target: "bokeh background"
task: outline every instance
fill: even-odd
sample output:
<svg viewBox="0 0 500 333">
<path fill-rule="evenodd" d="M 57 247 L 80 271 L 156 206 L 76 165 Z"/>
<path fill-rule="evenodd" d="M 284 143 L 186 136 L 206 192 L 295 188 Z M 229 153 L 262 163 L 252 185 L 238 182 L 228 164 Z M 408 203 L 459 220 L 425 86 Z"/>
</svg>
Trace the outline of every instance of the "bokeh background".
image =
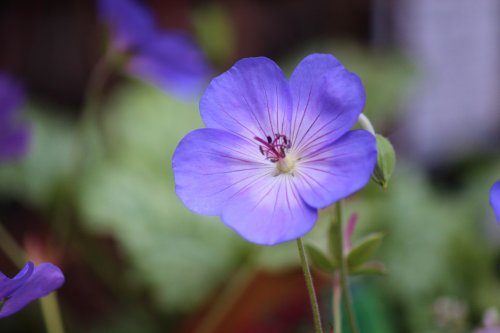
<svg viewBox="0 0 500 333">
<path fill-rule="evenodd" d="M 136 78 L 117 72 L 107 81 L 97 124 L 105 139 L 105 147 L 95 142 L 82 158 L 82 118 L 86 89 L 92 70 L 103 54 L 107 33 L 96 12 L 96 4 L 89 0 L 2 1 L 0 5 L 0 69 L 12 74 L 24 84 L 29 97 L 23 108 L 23 117 L 33 133 L 29 151 L 23 159 L 0 166 L 0 221 L 34 260 L 55 262 L 65 273 L 67 282 L 58 295 L 67 332 L 101 333 L 212 332 L 274 333 L 312 332 L 311 313 L 294 243 L 262 248 L 246 242 L 217 220 L 192 214 L 175 197 L 170 158 L 177 143 L 189 130 L 203 126 L 198 113 L 198 98 L 184 100 Z M 203 49 L 218 74 L 226 70 L 240 57 L 269 56 L 289 74 L 303 56 L 316 52 L 332 53 L 362 78 L 368 95 L 365 111 L 378 131 L 391 139 L 398 156 L 396 171 L 386 192 L 372 184 L 346 201 L 346 211 L 360 214 L 356 239 L 371 231 L 383 231 L 386 237 L 376 258 L 386 263 L 388 276 L 355 278 L 351 284 L 361 332 L 382 333 L 470 332 L 481 326 L 485 311 L 500 308 L 500 228 L 488 203 L 489 188 L 500 176 L 500 2 L 496 0 L 358 0 L 354 1 L 316 0 L 223 0 L 217 1 L 151 0 L 142 2 L 151 8 L 160 27 L 190 33 Z M 23 311 L 0 322 L 0 332 L 44 332 L 41 310 L 36 302 Z M 315 277 L 325 323 L 330 321 L 331 282 L 317 273 Z M 329 216 L 326 211 L 305 241 L 313 243 L 322 242 Z M 18 270 L 6 255 L 0 253 L 0 271 L 12 275 Z"/>
</svg>

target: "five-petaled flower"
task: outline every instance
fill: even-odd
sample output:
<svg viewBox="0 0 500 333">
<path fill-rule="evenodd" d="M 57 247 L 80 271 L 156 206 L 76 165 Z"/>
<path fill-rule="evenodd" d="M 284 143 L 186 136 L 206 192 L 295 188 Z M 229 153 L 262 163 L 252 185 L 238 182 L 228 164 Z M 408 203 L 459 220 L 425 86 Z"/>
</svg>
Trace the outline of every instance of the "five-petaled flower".
<svg viewBox="0 0 500 333">
<path fill-rule="evenodd" d="M 496 182 L 495 182 L 490 191 L 490 204 L 495 214 L 496 219 L 500 224 L 500 180 Z"/>
<path fill-rule="evenodd" d="M 36 299 L 46 296 L 51 292 L 61 287 L 64 282 L 64 276 L 60 269 L 52 264 L 48 263 L 43 263 L 35 267 L 33 263 L 28 262 L 20 272 L 15 277 L 11 279 L 0 272 L 0 319 L 11 315 L 17 312 Z"/>
<path fill-rule="evenodd" d="M 20 121 L 19 116 L 19 111 L 21 106 L 24 101 L 24 92 L 20 84 L 8 75 L 0 72 L 0 163 L 11 161 L 19 158 L 25 154 L 29 147 L 30 138 L 30 134 L 28 126 Z"/>
<path fill-rule="evenodd" d="M 155 25 L 152 13 L 142 6 L 135 0 L 99 0 L 99 13 L 102 20 L 109 28 L 111 32 L 111 48 L 129 56 L 125 66 L 126 71 L 159 87 L 182 98 L 190 98 L 199 94 L 204 87 L 212 71 L 202 51 L 191 38 L 180 32 L 159 30 Z"/>
<path fill-rule="evenodd" d="M 209 85 L 200 102 L 200 113 L 207 128 L 193 130 L 181 140 L 173 156 L 173 168 L 177 193 L 183 203 L 191 210 L 200 214 L 220 216 L 223 222 L 249 241 L 260 244 L 271 245 L 298 238 L 306 233 L 314 226 L 319 208 L 324 208 L 362 188 L 369 180 L 376 162 L 376 145 L 374 136 L 365 130 L 351 130 L 364 106 L 365 94 L 361 80 L 343 67 L 339 61 L 331 55 L 313 54 L 301 61 L 288 81 L 278 66 L 270 59 L 264 57 L 241 59 L 230 70 L 215 78 Z"/>
</svg>

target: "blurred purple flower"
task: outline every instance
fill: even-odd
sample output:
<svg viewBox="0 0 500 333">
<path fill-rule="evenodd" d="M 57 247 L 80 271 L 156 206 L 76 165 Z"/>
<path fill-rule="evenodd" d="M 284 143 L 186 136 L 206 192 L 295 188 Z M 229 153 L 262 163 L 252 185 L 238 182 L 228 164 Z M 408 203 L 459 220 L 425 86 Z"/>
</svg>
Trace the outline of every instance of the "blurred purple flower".
<svg viewBox="0 0 500 333">
<path fill-rule="evenodd" d="M 16 313 L 31 302 L 37 299 L 45 296 L 56 289 L 60 288 L 64 282 L 64 276 L 60 269 L 54 265 L 49 263 L 43 263 L 35 267 L 30 261 L 25 266 L 14 278 L 10 279 L 0 272 L 0 319 Z"/>
<path fill-rule="evenodd" d="M 111 32 L 111 39 L 112 47 L 120 52 L 129 54 L 130 58 L 126 66 L 128 72 L 182 98 L 190 98 L 201 92 L 207 82 L 212 70 L 202 51 L 190 37 L 183 33 L 170 31 L 161 31 L 155 25 L 152 13 L 137 1 L 131 0 L 99 0 L 99 10 L 101 20 L 108 25 Z"/>
<path fill-rule="evenodd" d="M 493 185 L 490 191 L 490 204 L 492 207 L 494 211 L 497 221 L 498 222 L 500 222 L 500 180 Z"/>
<path fill-rule="evenodd" d="M 483 318 L 483 327 L 475 330 L 474 331 L 473 333 L 500 333 L 500 322 L 498 312 L 495 308 L 490 308 L 484 313 Z"/>
<path fill-rule="evenodd" d="M 24 92 L 20 84 L 9 76 L 0 72 L 0 163 L 2 163 L 17 159 L 24 155 L 29 147 L 30 135 L 29 128 L 19 120 L 19 116 L 18 112 L 24 100 Z"/>
<path fill-rule="evenodd" d="M 354 74 L 345 69 L 337 59 L 330 55 L 313 54 L 301 61 L 288 81 L 274 61 L 264 57 L 239 60 L 230 70 L 217 77 L 211 82 L 201 100 L 200 113 L 207 128 L 192 131 L 181 140 L 173 156 L 173 167 L 177 194 L 185 205 L 195 213 L 220 216 L 223 222 L 249 241 L 265 245 L 272 245 L 298 238 L 306 233 L 314 226 L 319 208 L 324 208 L 360 189 L 368 183 L 376 161 L 376 145 L 374 136 L 363 130 L 350 131 L 362 111 L 365 101 L 365 93 L 361 80 Z"/>
</svg>

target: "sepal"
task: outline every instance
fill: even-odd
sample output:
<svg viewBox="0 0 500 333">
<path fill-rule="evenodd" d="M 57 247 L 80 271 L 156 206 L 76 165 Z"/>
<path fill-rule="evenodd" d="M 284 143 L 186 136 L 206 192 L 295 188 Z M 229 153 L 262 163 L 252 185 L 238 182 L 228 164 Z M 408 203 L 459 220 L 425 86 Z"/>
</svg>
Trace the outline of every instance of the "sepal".
<svg viewBox="0 0 500 333">
<path fill-rule="evenodd" d="M 391 177 L 395 167 L 396 159 L 395 151 L 392 145 L 388 139 L 379 134 L 376 134 L 377 152 L 377 163 L 372 175 L 372 179 L 379 185 L 383 188 L 387 189 L 389 181 Z"/>
<path fill-rule="evenodd" d="M 347 255 L 347 264 L 350 270 L 351 270 L 362 265 L 373 256 L 378 249 L 382 241 L 384 235 L 381 233 L 372 233 L 360 241 L 351 249 Z"/>
</svg>

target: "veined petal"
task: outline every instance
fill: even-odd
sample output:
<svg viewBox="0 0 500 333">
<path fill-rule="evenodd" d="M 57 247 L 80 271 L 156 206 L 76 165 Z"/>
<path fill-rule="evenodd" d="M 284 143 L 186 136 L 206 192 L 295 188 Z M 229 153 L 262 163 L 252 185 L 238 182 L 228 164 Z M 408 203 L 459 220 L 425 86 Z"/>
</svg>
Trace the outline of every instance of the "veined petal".
<svg viewBox="0 0 500 333">
<path fill-rule="evenodd" d="M 182 139 L 173 155 L 172 162 L 177 194 L 183 203 L 191 210 L 196 213 L 208 215 L 220 215 L 231 197 L 259 179 L 269 176 L 273 168 L 270 162 L 266 161 L 260 153 L 257 144 L 223 130 L 206 128 L 192 131 Z"/>
<path fill-rule="evenodd" d="M 306 204 L 299 195 L 293 183 L 290 175 L 281 175 L 274 177 L 267 177 L 258 179 L 235 195 L 224 209 L 221 217 L 223 222 L 234 230 L 242 237 L 252 242 L 263 245 L 273 245 L 295 239 L 304 235 L 314 226 L 317 218 L 317 210 Z"/>
<path fill-rule="evenodd" d="M 340 137 L 348 131 L 355 123 L 364 106 L 365 100 L 365 92 L 361 81 L 358 76 L 346 70 L 336 58 L 331 55 L 321 54 L 314 54 L 302 59 L 290 78 L 290 85 L 293 101 L 293 116 L 291 133 L 291 139 L 296 149 L 300 149 L 311 141 L 320 142 L 320 139 L 327 137 L 330 141 Z"/>
<path fill-rule="evenodd" d="M 10 296 L 13 292 L 22 286 L 32 274 L 34 269 L 34 266 L 32 262 L 28 262 L 23 268 L 15 277 L 11 279 L 6 276 L 0 272 L 0 302 L 5 298 Z"/>
<path fill-rule="evenodd" d="M 101 20 L 109 26 L 112 34 L 112 41 L 115 47 L 123 51 L 137 46 L 146 41 L 153 35 L 155 30 L 153 17 L 151 12 L 135 0 L 98 0 L 98 9 Z"/>
<path fill-rule="evenodd" d="M 12 314 L 18 311 L 34 300 L 45 296 L 56 289 L 60 288 L 64 282 L 64 276 L 60 269 L 54 265 L 49 263 L 44 263 L 35 267 L 32 274 L 22 286 L 12 293 L 8 299 L 4 304 L 0 311 L 0 318 L 3 318 Z"/>
<path fill-rule="evenodd" d="M 500 181 L 499 179 L 492 187 L 490 191 L 490 204 L 494 211 L 496 218 L 497 222 L 500 222 Z"/>
<path fill-rule="evenodd" d="M 202 90 L 208 82 L 208 79 L 212 70 L 205 57 L 201 49 L 186 35 L 182 33 L 167 33 L 165 32 L 157 35 L 140 47 L 127 65 L 127 69 L 130 73 L 150 82 L 155 85 L 182 98 L 189 98 L 200 94 Z"/>
<path fill-rule="evenodd" d="M 202 98 L 200 104 L 200 113 L 207 127 L 224 129 L 238 135 L 250 138 L 259 137 L 264 139 L 268 136 L 274 137 L 274 134 L 288 133 L 291 116 L 291 99 L 287 81 L 281 69 L 270 59 L 263 57 L 241 59 L 231 69 L 212 80 Z"/>
<path fill-rule="evenodd" d="M 304 156 L 297 168 L 295 180 L 301 197 L 312 207 L 323 208 L 357 191 L 367 184 L 375 166 L 377 154 L 376 149 L 376 142 L 374 136 L 365 130 L 356 130 L 349 132 L 340 138 Z"/>
</svg>

